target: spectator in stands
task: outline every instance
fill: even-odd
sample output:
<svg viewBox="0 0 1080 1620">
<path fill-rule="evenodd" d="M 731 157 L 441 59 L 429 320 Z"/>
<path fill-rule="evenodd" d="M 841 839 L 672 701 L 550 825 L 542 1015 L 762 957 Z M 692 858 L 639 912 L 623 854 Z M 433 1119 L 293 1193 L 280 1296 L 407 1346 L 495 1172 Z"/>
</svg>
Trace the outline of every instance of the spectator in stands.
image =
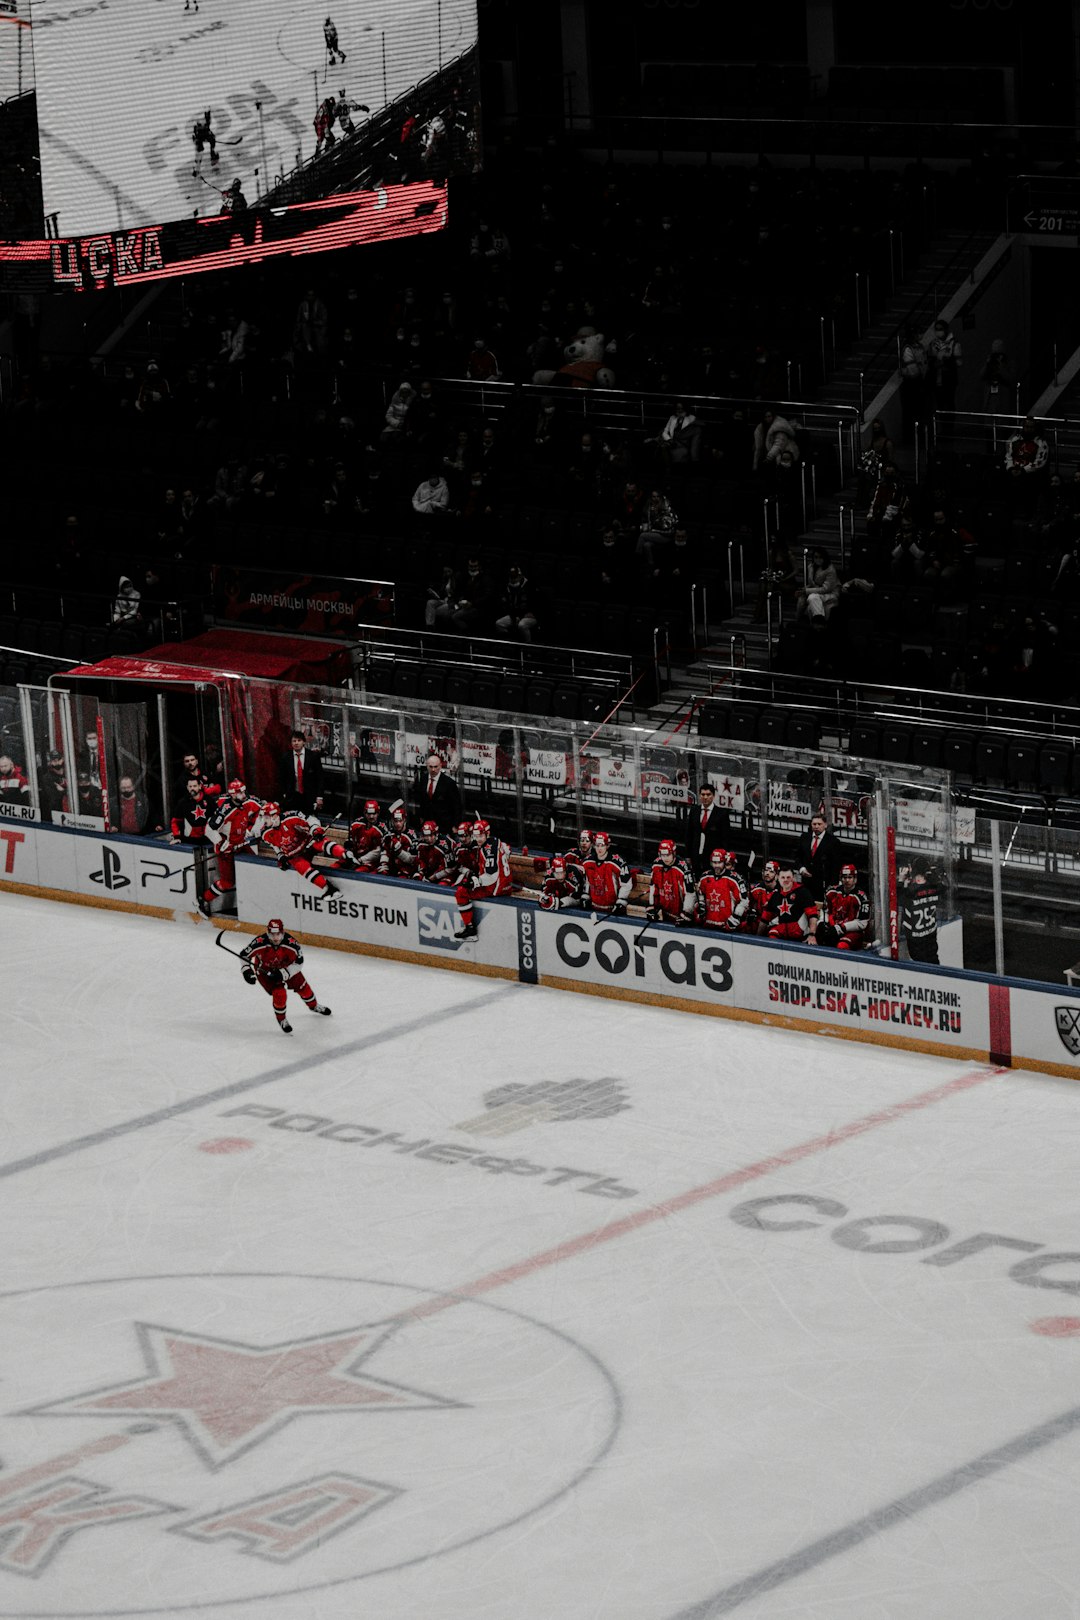
<svg viewBox="0 0 1080 1620">
<path fill-rule="evenodd" d="M 587 599 L 595 598 L 612 604 L 625 602 L 630 594 L 627 563 L 620 543 L 621 537 L 615 526 L 608 526 L 602 532 L 599 555 L 596 559 L 596 574 L 593 581 L 583 586 L 582 594 Z"/>
<path fill-rule="evenodd" d="M 329 313 L 326 304 L 313 288 L 307 288 L 298 306 L 293 329 L 293 344 L 298 356 L 319 359 L 325 357 L 327 350 L 329 323 Z"/>
<path fill-rule="evenodd" d="M 641 528 L 636 548 L 636 554 L 644 559 L 650 568 L 654 565 L 656 548 L 669 544 L 673 539 L 678 520 L 669 500 L 660 489 L 652 489 L 647 506 L 643 514 Z"/>
<path fill-rule="evenodd" d="M 529 583 L 519 565 L 511 563 L 501 600 L 502 613 L 494 625 L 500 635 L 531 642 L 538 622 L 532 607 Z"/>
<path fill-rule="evenodd" d="M 117 594 L 113 601 L 111 617 L 114 625 L 123 625 L 134 626 L 141 622 L 141 594 L 130 578 L 125 575 L 120 575 Z"/>
<path fill-rule="evenodd" d="M 425 607 L 425 624 L 430 628 L 446 628 L 456 605 L 460 593 L 457 572 L 451 564 L 443 564 L 439 581 L 428 585 Z"/>
<path fill-rule="evenodd" d="M 170 401 L 170 390 L 168 382 L 162 373 L 157 361 L 152 359 L 148 363 L 135 403 L 135 409 L 149 420 L 157 417 Z"/>
<path fill-rule="evenodd" d="M 1013 377 L 1003 338 L 995 338 L 991 344 L 990 352 L 980 374 L 983 388 L 982 411 L 988 413 L 1008 413 L 1012 403 Z"/>
<path fill-rule="evenodd" d="M 17 765 L 9 754 L 0 755 L 0 802 L 9 805 L 30 804 L 30 785 L 21 766 Z"/>
<path fill-rule="evenodd" d="M 433 752 L 428 755 L 426 763 L 426 775 L 421 778 L 417 790 L 417 823 L 432 819 L 437 823 L 440 833 L 450 832 L 457 827 L 462 818 L 462 804 L 460 791 L 452 776 L 445 770 L 442 758 L 438 753 Z"/>
<path fill-rule="evenodd" d="M 829 556 L 822 548 L 814 548 L 811 554 L 809 573 L 806 584 L 798 589 L 796 596 L 796 607 L 797 617 L 806 616 L 813 627 L 819 631 L 824 630 L 827 621 L 840 599 L 841 589 L 838 573 Z"/>
<path fill-rule="evenodd" d="M 103 814 L 103 797 L 101 787 L 95 784 L 87 770 L 78 770 L 77 775 L 77 814 L 100 819 Z"/>
<path fill-rule="evenodd" d="M 797 858 L 801 878 L 810 889 L 815 899 L 822 899 L 826 890 L 836 885 L 843 862 L 843 848 L 835 833 L 828 827 L 825 816 L 820 811 L 811 817 L 809 827 L 799 838 Z"/>
<path fill-rule="evenodd" d="M 869 441 L 860 461 L 859 472 L 858 499 L 860 505 L 868 506 L 876 489 L 885 465 L 895 461 L 895 448 L 880 417 L 871 421 Z"/>
<path fill-rule="evenodd" d="M 544 395 L 537 416 L 533 435 L 536 458 L 545 462 L 554 460 L 558 449 L 560 434 L 554 395 Z"/>
<path fill-rule="evenodd" d="M 476 469 L 470 474 L 457 510 L 457 514 L 463 534 L 483 543 L 486 536 L 481 532 L 493 522 L 496 512 L 491 492 L 487 486 L 489 482 L 481 470 Z"/>
<path fill-rule="evenodd" d="M 753 431 L 752 467 L 755 472 L 762 470 L 769 461 L 774 461 L 786 450 L 793 452 L 794 459 L 798 459 L 795 425 L 789 420 L 770 409 L 766 409 Z"/>
<path fill-rule="evenodd" d="M 412 507 L 416 513 L 427 519 L 446 515 L 450 507 L 449 490 L 447 482 L 438 469 L 433 469 L 426 479 L 418 485 L 412 496 Z"/>
<path fill-rule="evenodd" d="M 785 542 L 777 540 L 770 549 L 768 565 L 762 574 L 753 615 L 753 622 L 764 622 L 767 616 L 766 604 L 768 596 L 773 593 L 785 607 L 796 600 L 799 589 L 797 566 L 789 545 Z"/>
<path fill-rule="evenodd" d="M 688 532 L 684 526 L 677 526 L 674 531 L 671 544 L 663 548 L 652 570 L 652 577 L 657 582 L 660 599 L 670 606 L 685 607 L 689 588 L 698 578 L 698 560 L 696 548 L 691 545 Z"/>
<path fill-rule="evenodd" d="M 410 382 L 403 380 L 395 390 L 386 409 L 383 428 L 380 441 L 384 448 L 404 445 L 408 434 L 409 416 L 417 393 Z"/>
<path fill-rule="evenodd" d="M 305 815 L 320 812 L 323 806 L 323 766 L 321 754 L 308 746 L 305 734 L 299 730 L 293 730 L 290 735 L 290 748 L 281 759 L 279 769 L 279 797 L 282 810 L 300 811 Z"/>
<path fill-rule="evenodd" d="M 644 492 L 633 478 L 627 479 L 621 491 L 614 500 L 612 516 L 616 519 L 623 533 L 636 539 L 645 514 L 645 497 Z"/>
<path fill-rule="evenodd" d="M 659 452 L 669 467 L 695 464 L 700 460 L 701 438 L 701 427 L 695 414 L 681 400 L 676 402 L 674 409 L 656 441 L 649 441 L 657 444 Z"/>
<path fill-rule="evenodd" d="M 117 798 L 113 813 L 111 830 L 130 836 L 142 836 L 146 831 L 150 818 L 149 808 L 145 797 L 137 791 L 134 779 L 130 776 L 124 776 L 119 779 Z"/>
<path fill-rule="evenodd" d="M 493 591 L 489 577 L 484 573 L 478 555 L 469 555 L 464 576 L 461 580 L 461 593 L 450 617 L 450 623 L 446 627 L 463 634 L 470 634 L 481 631 L 488 618 Z"/>
<path fill-rule="evenodd" d="M 882 552 L 893 543 L 894 537 L 903 518 L 910 514 L 910 498 L 908 494 L 906 481 L 893 461 L 884 464 L 866 519 L 867 535 L 880 542 Z"/>
<path fill-rule="evenodd" d="M 930 526 L 923 534 L 921 543 L 924 554 L 918 574 L 924 584 L 957 587 L 961 581 L 968 565 L 974 566 L 974 543 L 969 536 L 965 536 L 950 519 L 945 509 L 940 506 L 933 511 Z"/>
<path fill-rule="evenodd" d="M 494 353 L 489 347 L 486 338 L 476 338 L 466 362 L 465 374 L 470 380 L 483 383 L 497 381 L 501 375 L 497 359 Z"/>
<path fill-rule="evenodd" d="M 906 443 L 914 442 L 916 424 L 926 425 L 928 412 L 927 382 L 930 366 L 928 353 L 917 332 L 910 327 L 905 330 L 900 357 L 902 436 Z"/>
<path fill-rule="evenodd" d="M 49 818 L 55 813 L 69 810 L 68 789 L 63 755 L 58 750 L 50 750 L 46 757 L 45 767 L 39 777 L 39 789 L 41 800 L 41 811 L 44 818 Z"/>
<path fill-rule="evenodd" d="M 945 320 L 939 318 L 934 324 L 934 333 L 929 346 L 929 357 L 931 368 L 932 409 L 951 412 L 955 409 L 955 398 L 962 358 L 961 345 Z"/>
<path fill-rule="evenodd" d="M 426 378 L 420 381 L 418 391 L 410 406 L 409 424 L 412 434 L 413 442 L 418 450 L 430 457 L 442 429 L 442 419 L 432 382 Z"/>
<path fill-rule="evenodd" d="M 1029 517 L 1033 515 L 1045 487 L 1045 472 L 1049 456 L 1049 443 L 1038 431 L 1034 419 L 1028 415 L 1017 433 L 1007 441 L 1004 464 L 1011 481 L 1014 510 L 1020 516 Z"/>
</svg>

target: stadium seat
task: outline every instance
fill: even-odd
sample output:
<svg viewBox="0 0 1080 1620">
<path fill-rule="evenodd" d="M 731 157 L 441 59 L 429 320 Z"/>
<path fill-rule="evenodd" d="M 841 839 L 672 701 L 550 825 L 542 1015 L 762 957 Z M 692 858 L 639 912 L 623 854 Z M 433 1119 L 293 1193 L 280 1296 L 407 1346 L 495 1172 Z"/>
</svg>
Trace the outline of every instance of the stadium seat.
<svg viewBox="0 0 1080 1620">
<path fill-rule="evenodd" d="M 1043 744 L 1039 751 L 1038 766 L 1038 780 L 1040 788 L 1047 791 L 1062 791 L 1069 786 L 1073 762 L 1074 747 L 1064 742 L 1050 741 Z"/>
<path fill-rule="evenodd" d="M 579 685 L 569 682 L 557 682 L 553 691 L 551 713 L 556 717 L 568 719 L 576 719 L 580 716 L 581 696 L 581 689 Z"/>
<path fill-rule="evenodd" d="M 913 742 L 913 730 L 905 725 L 891 722 L 884 725 L 882 729 L 882 741 L 883 757 L 891 763 L 902 764 L 910 762 Z"/>
<path fill-rule="evenodd" d="M 974 770 L 975 742 L 972 734 L 960 731 L 950 731 L 946 736 L 942 751 L 942 762 L 945 768 L 959 777 L 971 778 Z"/>
<path fill-rule="evenodd" d="M 390 691 L 396 698 L 414 698 L 418 695 L 420 680 L 420 669 L 418 665 L 404 660 L 395 660 L 392 668 Z"/>
<path fill-rule="evenodd" d="M 423 669 L 420 675 L 416 695 L 425 701 L 432 702 L 441 702 L 444 696 L 446 681 L 446 669 L 438 666 L 428 666 Z"/>
<path fill-rule="evenodd" d="M 786 731 L 786 747 L 812 750 L 818 747 L 820 728 L 820 722 L 811 715 L 794 713 L 789 716 Z"/>
<path fill-rule="evenodd" d="M 943 752 L 944 734 L 942 730 L 933 727 L 927 728 L 920 727 L 915 730 L 912 740 L 911 761 L 915 765 L 939 770 L 943 763 Z"/>
<path fill-rule="evenodd" d="M 698 719 L 698 736 L 708 738 L 727 738 L 730 734 L 732 708 L 730 703 L 724 703 L 705 701 L 700 709 Z"/>
<path fill-rule="evenodd" d="M 859 758 L 881 759 L 881 729 L 877 724 L 866 722 L 855 722 L 851 728 L 848 744 L 848 753 Z"/>
<path fill-rule="evenodd" d="M 500 688 L 498 680 L 491 675 L 473 675 L 470 679 L 462 677 L 466 682 L 467 696 L 456 701 L 464 702 L 473 707 L 495 710 L 502 706 L 500 696 Z M 447 699 L 451 702 L 450 688 L 448 682 Z M 452 682 L 456 677 L 451 677 Z"/>
<path fill-rule="evenodd" d="M 471 684 L 468 674 L 454 670 L 446 674 L 443 697 L 446 702 L 457 705 L 468 705 L 471 700 Z"/>
<path fill-rule="evenodd" d="M 785 711 L 773 707 L 762 711 L 757 730 L 757 739 L 762 745 L 781 747 L 785 746 L 789 716 Z"/>
<path fill-rule="evenodd" d="M 1006 753 L 1006 778 L 1011 787 L 1033 786 L 1037 783 L 1039 774 L 1039 749 L 1032 740 L 1014 739 L 1008 743 Z"/>
<path fill-rule="evenodd" d="M 1006 779 L 1006 742 L 1003 736 L 987 732 L 976 739 L 974 772 L 976 780 L 984 782 L 1004 783 Z"/>
<path fill-rule="evenodd" d="M 756 705 L 745 703 L 736 703 L 731 709 L 728 734 L 732 740 L 740 742 L 756 742 L 761 711 Z"/>
</svg>

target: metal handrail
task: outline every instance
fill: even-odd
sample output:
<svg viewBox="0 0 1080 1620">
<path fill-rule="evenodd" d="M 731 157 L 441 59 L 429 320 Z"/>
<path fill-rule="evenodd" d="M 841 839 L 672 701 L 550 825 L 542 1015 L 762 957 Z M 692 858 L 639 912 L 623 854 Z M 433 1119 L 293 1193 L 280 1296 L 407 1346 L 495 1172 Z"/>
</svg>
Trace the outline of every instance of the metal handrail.
<svg viewBox="0 0 1080 1620">
<path fill-rule="evenodd" d="M 735 664 L 704 663 L 700 671 L 711 679 L 717 701 L 758 703 L 766 693 L 753 690 L 757 684 L 767 689 L 769 701 L 784 703 L 786 707 L 819 713 L 827 703 L 834 704 L 839 717 L 845 705 L 855 713 L 872 712 L 879 718 L 937 726 L 961 724 L 964 729 L 1003 730 L 1012 735 L 1031 730 L 1032 725 L 1045 727 L 1045 735 L 1080 739 L 1080 706 L 1003 698 L 878 682 L 857 684 L 802 675 L 786 675 L 764 670 L 750 670 Z M 972 706 L 983 711 L 983 720 L 971 712 Z M 714 687 L 720 679 L 727 683 L 720 692 Z M 895 714 L 888 711 L 895 704 Z"/>
</svg>

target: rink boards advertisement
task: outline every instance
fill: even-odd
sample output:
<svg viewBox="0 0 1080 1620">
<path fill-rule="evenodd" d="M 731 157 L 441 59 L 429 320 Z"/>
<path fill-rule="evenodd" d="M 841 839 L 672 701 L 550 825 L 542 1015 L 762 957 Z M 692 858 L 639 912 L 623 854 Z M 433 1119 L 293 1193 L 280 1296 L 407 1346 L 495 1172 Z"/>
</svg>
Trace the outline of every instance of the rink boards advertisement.
<svg viewBox="0 0 1080 1620">
<path fill-rule="evenodd" d="M 519 976 L 519 907 L 512 903 L 477 904 L 475 909 L 481 937 L 464 943 L 454 938 L 461 925 L 453 889 L 376 877 L 346 877 L 334 874 L 341 893 L 332 897 L 322 896 L 306 881 L 265 862 L 250 859 L 237 862 L 237 903 L 239 921 L 262 929 L 270 916 L 281 916 L 287 929 L 307 938 L 410 958 L 415 957 L 476 972 L 515 978 Z"/>
<path fill-rule="evenodd" d="M 272 915 L 307 942 L 477 973 L 821 1033 L 1080 1077 L 1080 990 L 1000 979 L 946 967 L 922 967 L 869 954 L 862 956 L 576 911 L 545 912 L 528 900 L 508 899 L 477 903 L 478 939 L 458 941 L 460 918 L 452 889 L 387 878 L 336 873 L 339 895 L 325 896 L 294 874 L 251 856 L 237 860 L 237 924 L 248 932 L 260 931 Z M 146 840 L 4 820 L 0 822 L 0 888 L 191 921 L 205 880 L 203 858 L 186 849 Z"/>
</svg>

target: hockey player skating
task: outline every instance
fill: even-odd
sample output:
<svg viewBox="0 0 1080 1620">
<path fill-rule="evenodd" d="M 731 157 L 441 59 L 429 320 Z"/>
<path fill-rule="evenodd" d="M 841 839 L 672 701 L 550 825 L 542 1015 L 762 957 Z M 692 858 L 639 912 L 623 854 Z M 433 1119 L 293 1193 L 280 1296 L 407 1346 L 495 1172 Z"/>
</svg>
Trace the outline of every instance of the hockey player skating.
<svg viewBox="0 0 1080 1620">
<path fill-rule="evenodd" d="M 324 149 L 328 150 L 337 142 L 332 127 L 337 115 L 337 105 L 334 95 L 330 94 L 320 104 L 313 122 L 316 135 L 315 157 Z"/>
<path fill-rule="evenodd" d="M 599 914 L 624 915 L 632 886 L 631 874 L 624 860 L 611 848 L 609 836 L 605 832 L 599 831 L 593 835 L 593 853 L 584 860 L 582 867 L 588 890 L 588 902 Z"/>
<path fill-rule="evenodd" d="M 245 784 L 238 779 L 234 779 L 210 816 L 207 827 L 208 840 L 214 845 L 218 874 L 202 895 L 203 908 L 208 908 L 216 898 L 235 895 L 235 857 L 257 841 L 262 821 L 262 803 L 254 796 L 248 794 Z"/>
<path fill-rule="evenodd" d="M 244 965 L 243 976 L 247 984 L 258 984 L 271 996 L 276 1020 L 283 1033 L 290 1034 L 293 1030 L 287 1018 L 287 993 L 290 989 L 297 993 L 311 1012 L 330 1017 L 331 1009 L 317 1001 L 315 994 L 302 971 L 303 955 L 299 940 L 285 931 L 282 919 L 273 918 L 267 924 L 265 932 L 255 937 L 239 954 Z"/>
<path fill-rule="evenodd" d="M 472 823 L 471 842 L 460 849 L 458 880 L 455 895 L 461 919 L 462 926 L 455 936 L 458 940 L 476 939 L 478 932 L 473 904 L 475 900 L 490 898 L 509 893 L 512 886 L 509 846 L 501 840 L 492 837 L 490 825 L 484 819 Z"/>
<path fill-rule="evenodd" d="M 200 119 L 196 119 L 192 131 L 192 137 L 197 157 L 201 157 L 205 148 L 209 147 L 212 165 L 216 165 L 219 161 L 217 150 L 217 140 L 214 132 L 211 127 L 211 111 L 207 108 Z"/>
<path fill-rule="evenodd" d="M 340 48 L 336 26 L 328 15 L 323 26 L 328 65 L 337 65 L 339 61 L 343 64 L 346 59 L 346 53 Z"/>
<path fill-rule="evenodd" d="M 339 892 L 337 886 L 326 877 L 324 872 L 314 866 L 311 855 L 324 855 L 338 865 L 351 867 L 354 863 L 348 851 L 317 824 L 312 824 L 302 813 L 292 812 L 283 815 L 277 802 L 267 802 L 262 811 L 264 826 L 259 836 L 276 857 L 280 870 L 291 870 L 311 884 L 321 895 L 332 896 Z"/>
<path fill-rule="evenodd" d="M 694 880 L 685 861 L 679 859 L 675 842 L 665 838 L 658 845 L 657 856 L 651 871 L 647 915 L 649 921 L 663 921 L 676 922 L 690 919 L 693 915 L 695 896 Z"/>
<path fill-rule="evenodd" d="M 353 112 L 369 113 L 370 109 L 367 105 L 348 101 L 344 87 L 338 95 L 335 106 L 338 126 L 343 138 L 347 138 L 355 133 L 355 126 L 351 116 Z"/>
</svg>

